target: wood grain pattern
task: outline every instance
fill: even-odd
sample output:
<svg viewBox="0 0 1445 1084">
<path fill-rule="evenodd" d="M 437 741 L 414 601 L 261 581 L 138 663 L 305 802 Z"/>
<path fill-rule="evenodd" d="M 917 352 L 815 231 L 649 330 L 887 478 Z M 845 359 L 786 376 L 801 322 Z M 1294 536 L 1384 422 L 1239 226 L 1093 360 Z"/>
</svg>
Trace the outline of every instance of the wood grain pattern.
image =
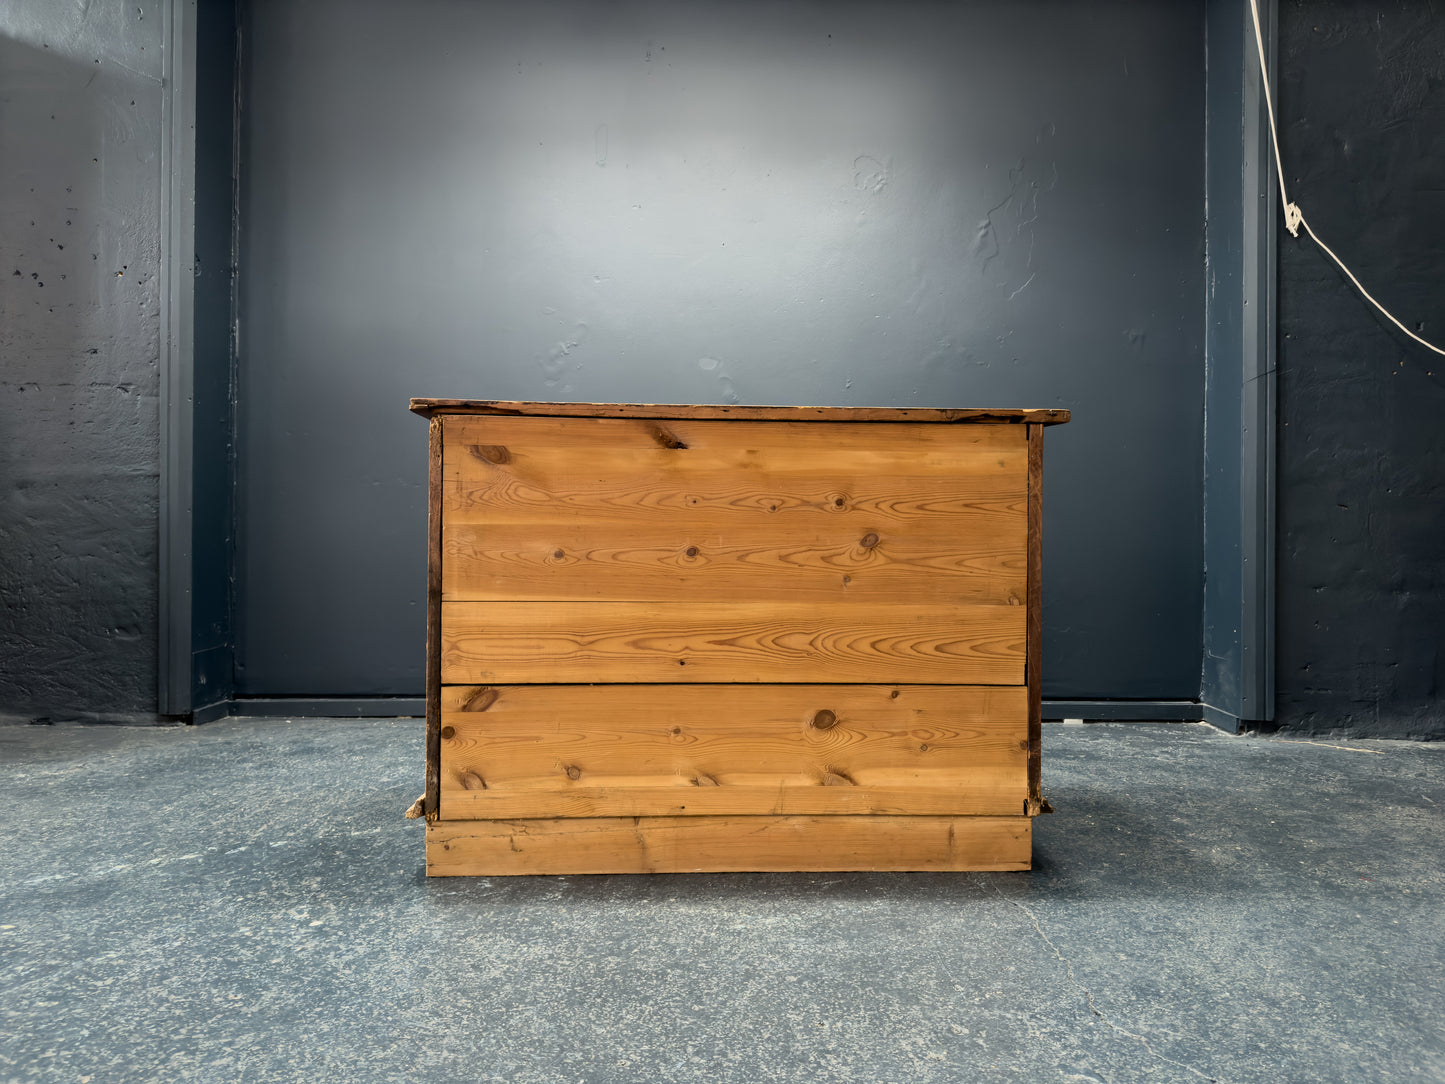
<svg viewBox="0 0 1445 1084">
<path fill-rule="evenodd" d="M 912 424 L 839 423 L 835 425 L 775 422 L 652 421 L 627 419 L 507 418 L 444 416 L 447 445 L 459 453 L 447 459 L 446 478 L 491 478 L 499 472 L 542 487 L 553 480 L 655 472 L 687 478 L 695 471 L 792 479 L 833 475 L 878 477 L 913 476 L 944 480 L 961 476 L 1010 477 L 1021 492 L 1026 452 L 1024 426 L 1000 425 L 945 427 Z"/>
<path fill-rule="evenodd" d="M 1042 559 L 1042 478 L 1043 426 L 1028 425 L 1028 528 L 1027 593 L 1027 656 L 1025 668 L 1028 694 L 1027 709 L 1028 743 L 1028 784 L 1031 815 L 1045 811 L 1041 790 L 1041 741 L 1042 737 L 1041 698 L 1042 617 L 1041 611 Z"/>
<path fill-rule="evenodd" d="M 963 526 L 965 519 L 991 522 L 1003 531 L 1018 529 L 1027 511 L 1023 467 L 1017 477 L 956 477 L 942 491 L 938 477 L 799 476 L 793 479 L 766 478 L 700 469 L 684 483 L 675 475 L 627 473 L 586 479 L 551 479 L 548 489 L 507 476 L 444 480 L 442 500 L 448 525 L 471 522 L 495 525 L 581 522 L 646 528 L 683 522 L 697 532 L 769 531 L 786 529 L 790 523 L 825 524 L 833 517 L 846 518 L 863 530 L 916 525 L 923 520 L 943 520 Z"/>
<path fill-rule="evenodd" d="M 1026 690 L 1021 687 L 770 685 L 606 686 L 448 686 L 443 693 L 442 819 L 736 813 L 1021 814 L 1027 794 Z"/>
<path fill-rule="evenodd" d="M 916 457 L 930 457 L 930 470 L 999 449 L 1023 454 L 1027 437 L 1022 425 L 994 424 L 940 426 L 917 423 L 834 422 L 826 425 L 804 422 L 677 419 L 583 418 L 535 418 L 447 415 L 443 421 L 448 442 L 468 447 L 552 449 L 561 452 L 583 449 L 593 452 L 633 455 L 651 451 L 654 462 L 667 463 L 705 457 L 718 464 L 746 465 L 752 456 L 792 450 L 804 456 L 817 452 L 888 466 Z M 675 453 L 691 451 L 691 457 Z"/>
<path fill-rule="evenodd" d="M 441 678 L 446 684 L 749 682 L 886 682 L 1003 685 L 1024 683 L 1025 607 L 1004 605 L 854 605 L 748 602 L 707 604 L 636 602 L 442 602 Z"/>
<path fill-rule="evenodd" d="M 444 530 L 444 600 L 453 601 L 525 599 L 544 601 L 716 601 L 743 598 L 772 598 L 785 601 L 968 602 L 1022 605 L 1026 588 L 1026 547 L 1023 515 L 1002 529 L 978 517 L 936 517 L 902 528 L 860 517 L 790 518 L 765 531 L 690 522 L 682 512 L 675 521 L 648 526 L 588 521 L 519 524 L 449 523 Z"/>
<path fill-rule="evenodd" d="M 667 419 L 805 420 L 822 422 L 849 421 L 947 423 L 970 422 L 993 422 L 1012 423 L 1034 421 L 1044 424 L 1057 424 L 1069 421 L 1068 409 L 912 408 L 789 406 L 559 403 L 445 398 L 412 398 L 408 409 L 427 417 L 438 414 L 475 415 L 581 417 L 613 417 Z"/>
<path fill-rule="evenodd" d="M 818 425 L 774 423 L 668 422 L 604 419 L 445 417 L 447 444 L 444 503 L 448 524 L 614 523 L 634 527 L 664 522 L 701 533 L 786 531 L 790 522 L 862 535 L 880 525 L 891 527 L 943 517 L 1015 517 L 1021 545 L 1026 496 L 1026 445 L 1022 426 Z"/>
<path fill-rule="evenodd" d="M 443 576 L 442 539 L 443 517 L 441 480 L 444 456 L 444 434 L 441 419 L 433 418 L 429 424 L 428 549 L 427 582 L 426 725 L 426 765 L 423 798 L 423 813 L 429 820 L 437 817 L 440 803 L 440 731 L 442 582 Z"/>
<path fill-rule="evenodd" d="M 1023 870 L 1030 866 L 1032 822 L 1028 817 L 751 816 L 683 816 L 438 822 L 427 827 L 427 876 L 776 871 L 816 872 L 849 870 L 908 871 Z"/>
</svg>

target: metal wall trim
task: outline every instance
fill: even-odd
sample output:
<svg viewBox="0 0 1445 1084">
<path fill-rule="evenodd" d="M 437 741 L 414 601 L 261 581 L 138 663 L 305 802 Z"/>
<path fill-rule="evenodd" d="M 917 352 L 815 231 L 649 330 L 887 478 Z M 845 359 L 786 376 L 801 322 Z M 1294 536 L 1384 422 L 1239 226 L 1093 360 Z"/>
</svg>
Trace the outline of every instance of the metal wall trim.
<svg viewBox="0 0 1445 1084">
<path fill-rule="evenodd" d="M 192 583 L 192 466 L 194 354 L 195 146 L 195 112 L 196 0 L 171 0 L 162 7 L 164 53 L 163 70 L 159 224 L 161 236 L 160 295 L 160 476 L 158 507 L 158 714 L 183 716 L 191 711 Z"/>
<path fill-rule="evenodd" d="M 1241 415 L 1241 531 L 1243 584 L 1241 626 L 1242 661 L 1240 719 L 1266 721 L 1274 719 L 1274 637 L 1277 403 L 1276 393 L 1278 188 L 1270 142 L 1268 113 L 1258 64 L 1246 62 L 1243 117 L 1245 222 L 1244 281 L 1245 307 Z M 1270 93 L 1278 101 L 1274 79 L 1278 0 L 1260 2 L 1260 21 L 1271 78 Z M 1254 44 L 1253 27 L 1249 25 L 1246 46 Z"/>
<path fill-rule="evenodd" d="M 1200 700 L 1235 719 L 1265 721 L 1274 717 L 1274 622 L 1276 382 L 1276 303 L 1277 205 L 1265 107 L 1249 0 L 1211 0 L 1207 9 L 1208 82 L 1206 220 L 1207 253 L 1204 526 L 1205 581 Z M 1272 54 L 1278 0 L 1263 0 L 1260 16 L 1268 55 Z"/>
</svg>

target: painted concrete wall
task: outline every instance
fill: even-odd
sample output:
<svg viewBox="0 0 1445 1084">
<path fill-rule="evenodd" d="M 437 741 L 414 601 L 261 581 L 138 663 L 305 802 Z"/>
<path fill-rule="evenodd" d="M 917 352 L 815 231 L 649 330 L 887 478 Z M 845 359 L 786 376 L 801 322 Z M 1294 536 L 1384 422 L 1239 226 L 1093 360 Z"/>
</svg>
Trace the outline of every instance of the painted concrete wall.
<svg viewBox="0 0 1445 1084">
<path fill-rule="evenodd" d="M 78 6 L 46 0 L 10 0 L 0 7 L 0 542 L 0 713 L 50 717 L 153 718 L 156 696 L 159 266 L 162 22 L 158 0 L 111 0 Z"/>
<path fill-rule="evenodd" d="M 47 717 L 153 718 L 155 685 L 157 408 L 161 17 L 156 0 L 104 1 L 81 8 L 38 0 L 14 0 L 0 9 L 0 656 L 0 713 Z M 1441 629 L 1445 627 L 1445 507 L 1440 433 L 1442 367 L 1375 319 L 1319 253 L 1284 236 L 1281 248 L 1281 497 L 1279 583 L 1279 719 L 1298 730 L 1440 736 Z M 1436 144 L 1445 122 L 1442 28 L 1419 5 L 1281 4 L 1280 84 L 1288 173 L 1310 218 L 1384 300 L 1438 341 L 1445 322 L 1437 286 L 1445 260 L 1445 230 L 1437 194 L 1445 185 Z M 1051 434 L 1050 483 L 1056 494 L 1065 447 Z M 704 397 L 693 385 L 677 385 L 685 397 Z"/>
<path fill-rule="evenodd" d="M 1445 360 L 1418 347 L 1378 318 L 1313 243 L 1280 233 L 1280 398 L 1277 722 L 1283 727 L 1308 731 L 1445 738 Z M 1375 296 L 1411 328 L 1445 345 L 1445 22 L 1424 3 L 1358 4 L 1343 0 L 1281 4 L 1279 101 L 1286 177 L 1308 220 Z"/>
<path fill-rule="evenodd" d="M 620 401 L 1071 407 L 1075 421 L 1048 433 L 1045 458 L 1045 696 L 1191 699 L 1199 695 L 1201 616 L 1204 54 L 1203 3 L 662 2 L 418 3 L 372 0 L 254 0 L 244 80 L 238 588 L 240 690 L 256 694 L 420 693 L 423 682 L 426 433 L 403 408 L 408 395 Z"/>
</svg>

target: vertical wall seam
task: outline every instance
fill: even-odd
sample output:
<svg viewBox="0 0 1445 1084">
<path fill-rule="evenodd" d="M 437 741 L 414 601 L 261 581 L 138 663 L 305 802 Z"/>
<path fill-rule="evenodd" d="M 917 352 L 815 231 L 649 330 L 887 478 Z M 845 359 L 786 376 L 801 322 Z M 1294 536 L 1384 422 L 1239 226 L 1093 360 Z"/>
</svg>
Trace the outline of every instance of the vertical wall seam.
<svg viewBox="0 0 1445 1084">
<path fill-rule="evenodd" d="M 192 485 L 193 347 L 191 337 L 194 284 L 194 0 L 171 0 L 162 7 L 164 59 L 162 65 L 160 175 L 158 221 L 160 233 L 160 481 L 158 497 L 158 714 L 185 715 L 191 710 Z"/>
<path fill-rule="evenodd" d="M 238 676 L 236 671 L 239 612 L 236 567 L 239 532 L 239 393 L 241 336 L 240 313 L 240 278 L 242 231 L 241 206 L 243 87 L 245 37 L 241 4 L 233 8 L 232 141 L 230 272 L 230 306 L 227 362 L 228 366 L 229 427 L 226 471 L 229 493 L 225 565 L 227 578 L 227 601 L 230 641 L 229 696 L 234 699 Z"/>
<path fill-rule="evenodd" d="M 1257 65 L 1247 63 L 1255 48 L 1248 0 L 1213 0 L 1206 44 L 1206 98 L 1214 108 L 1206 120 L 1206 252 L 1206 273 L 1204 585 L 1205 589 L 1200 699 L 1212 709 L 1241 720 L 1264 721 L 1273 717 L 1274 633 L 1276 263 L 1275 210 L 1263 94 Z M 1276 2 L 1268 0 L 1265 10 L 1269 49 L 1273 47 Z"/>
</svg>

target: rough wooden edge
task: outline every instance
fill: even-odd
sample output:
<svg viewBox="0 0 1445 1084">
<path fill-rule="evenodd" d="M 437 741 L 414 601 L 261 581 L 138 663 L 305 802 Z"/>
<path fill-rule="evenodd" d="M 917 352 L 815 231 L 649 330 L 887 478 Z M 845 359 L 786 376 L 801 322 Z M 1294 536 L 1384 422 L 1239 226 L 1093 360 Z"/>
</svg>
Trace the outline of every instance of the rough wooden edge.
<svg viewBox="0 0 1445 1084">
<path fill-rule="evenodd" d="M 1052 810 L 1041 794 L 1041 747 L 1042 725 L 1041 700 L 1042 574 L 1042 473 L 1043 425 L 1030 423 L 1027 427 L 1028 457 L 1026 615 L 1026 655 L 1025 668 L 1028 691 L 1028 815 L 1033 816 Z"/>
<path fill-rule="evenodd" d="M 441 690 L 442 502 L 442 475 L 444 439 L 442 418 L 434 415 L 429 422 L 428 541 L 427 588 L 426 723 L 426 764 L 424 813 L 429 821 L 434 821 L 440 810 Z"/>
<path fill-rule="evenodd" d="M 571 875 L 712 872 L 947 871 L 1018 871 L 1032 868 L 1032 818 L 1025 816 L 877 816 L 869 815 L 717 816 L 522 819 L 483 821 L 442 821 L 427 824 L 427 876 Z"/>
<path fill-rule="evenodd" d="M 1067 423 L 1071 413 L 1064 409 L 829 407 L 798 407 L 764 406 L 557 403 L 429 398 L 412 398 L 409 409 L 425 417 L 441 414 L 572 417 L 605 417 L 659 419 L 782 421 L 883 421 L 937 423 L 980 422 L 1030 423 L 1043 425 Z"/>
</svg>

